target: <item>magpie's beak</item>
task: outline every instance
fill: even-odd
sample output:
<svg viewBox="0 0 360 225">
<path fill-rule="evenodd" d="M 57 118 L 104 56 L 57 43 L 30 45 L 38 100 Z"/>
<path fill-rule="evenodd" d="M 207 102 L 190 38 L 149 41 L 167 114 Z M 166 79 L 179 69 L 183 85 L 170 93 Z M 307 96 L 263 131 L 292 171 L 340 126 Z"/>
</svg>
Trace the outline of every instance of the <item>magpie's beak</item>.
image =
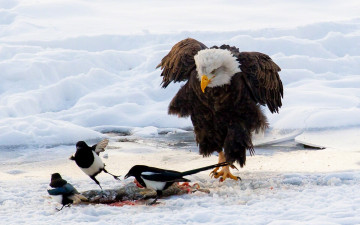
<svg viewBox="0 0 360 225">
<path fill-rule="evenodd" d="M 75 156 L 74 155 L 70 155 L 72 156 L 68 159 L 71 160 L 75 160 Z"/>
</svg>

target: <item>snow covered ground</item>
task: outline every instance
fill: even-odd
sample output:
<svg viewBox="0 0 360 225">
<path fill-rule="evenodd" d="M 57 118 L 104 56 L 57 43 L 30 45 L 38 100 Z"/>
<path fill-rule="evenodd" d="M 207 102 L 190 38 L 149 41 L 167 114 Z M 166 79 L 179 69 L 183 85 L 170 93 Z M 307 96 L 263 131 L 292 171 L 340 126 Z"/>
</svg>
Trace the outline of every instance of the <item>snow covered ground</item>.
<svg viewBox="0 0 360 225">
<path fill-rule="evenodd" d="M 199 224 L 203 223 L 250 224 L 360 224 L 360 190 L 360 47 L 360 4 L 356 1 L 256 1 L 181 1 L 115 1 L 53 0 L 0 0 L 0 220 L 7 224 L 62 224 L 66 222 L 105 224 Z M 257 155 L 249 159 L 246 166 L 238 173 L 244 180 L 239 183 L 231 181 L 220 183 L 209 178 L 205 172 L 189 177 L 211 190 L 210 196 L 201 193 L 162 200 L 163 204 L 154 207 L 138 206 L 134 207 L 76 206 L 56 214 L 54 204 L 45 197 L 51 173 L 59 172 L 80 190 L 98 188 L 68 158 L 74 151 L 74 144 L 79 140 L 95 141 L 108 136 L 103 132 L 114 132 L 130 135 L 131 142 L 117 142 L 118 137 L 112 137 L 106 161 L 109 169 L 124 174 L 132 165 L 142 163 L 171 169 L 184 170 L 214 163 L 217 157 L 203 158 L 199 156 L 190 134 L 191 121 L 167 115 L 167 105 L 182 84 L 172 84 L 166 89 L 160 88 L 160 71 L 154 68 L 175 43 L 187 37 L 194 37 L 208 46 L 226 44 L 235 45 L 243 51 L 259 51 L 269 54 L 282 69 L 281 76 L 285 89 L 283 104 L 279 114 L 272 114 L 265 109 L 271 125 L 270 131 L 264 137 L 256 136 Z M 101 174 L 100 179 L 107 189 L 123 183 Z M 327 148 L 324 150 L 307 150 L 295 142 Z M 185 134 L 185 140 L 165 133 Z"/>
<path fill-rule="evenodd" d="M 0 218 L 3 224 L 61 224 L 65 223 L 80 224 L 86 223 L 95 224 L 257 224 L 360 224 L 360 194 L 359 188 L 360 180 L 359 151 L 341 152 L 334 150 L 306 150 L 290 141 L 274 146 L 257 148 L 256 156 L 248 157 L 247 166 L 235 173 L 243 178 L 241 182 L 227 180 L 222 183 L 210 178 L 207 171 L 188 177 L 193 181 L 210 190 L 211 194 L 199 193 L 172 197 L 160 200 L 161 204 L 151 207 L 144 205 L 117 207 L 102 205 L 83 205 L 66 208 L 59 213 L 55 209 L 58 205 L 48 198 L 46 193 L 51 173 L 59 172 L 80 191 L 98 189 L 97 185 L 78 169 L 68 158 L 74 151 L 74 146 L 64 146 L 47 149 L 43 148 L 19 151 L 10 158 L 1 162 Z M 132 140 L 128 142 L 117 142 L 119 137 L 113 137 L 107 150 L 108 158 L 104 159 L 108 170 L 124 175 L 133 164 L 155 165 L 164 168 L 183 170 L 212 164 L 218 160 L 216 156 L 204 158 L 198 154 L 193 144 L 179 146 L 182 142 L 181 138 L 177 138 L 179 142 L 174 145 L 176 139 L 169 141 L 156 142 L 156 139 L 145 139 L 133 137 L 126 137 Z M 133 180 L 117 181 L 108 175 L 102 174 L 97 177 L 105 189 L 119 187 Z"/>
</svg>

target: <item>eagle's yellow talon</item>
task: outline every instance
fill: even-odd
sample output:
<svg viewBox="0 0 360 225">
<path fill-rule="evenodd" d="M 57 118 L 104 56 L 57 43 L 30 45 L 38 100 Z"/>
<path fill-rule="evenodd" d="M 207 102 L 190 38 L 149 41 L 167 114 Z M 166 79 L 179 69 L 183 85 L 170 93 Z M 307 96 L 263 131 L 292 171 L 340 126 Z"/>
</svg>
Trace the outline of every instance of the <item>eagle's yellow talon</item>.
<svg viewBox="0 0 360 225">
<path fill-rule="evenodd" d="M 238 180 L 238 177 L 235 176 L 230 173 L 229 172 L 228 177 L 234 180 Z"/>
<path fill-rule="evenodd" d="M 214 172 L 212 173 L 212 177 L 214 177 L 216 179 L 220 177 L 221 181 L 222 182 L 226 180 L 228 178 L 235 180 L 239 180 L 239 178 L 238 177 L 233 175 L 234 174 L 231 174 L 230 170 L 230 166 L 225 166 L 218 172 Z"/>
<path fill-rule="evenodd" d="M 239 170 L 238 169 L 236 166 L 232 165 L 229 166 L 233 169 Z"/>
<path fill-rule="evenodd" d="M 216 179 L 222 175 L 219 173 L 215 173 L 214 176 L 215 180 Z"/>
<path fill-rule="evenodd" d="M 241 180 L 240 177 L 234 176 L 230 171 L 230 166 L 232 169 L 236 169 L 239 170 L 233 165 L 223 166 L 222 168 L 218 173 L 219 167 L 216 167 L 210 174 L 211 177 L 216 179 L 220 177 L 220 180 L 218 181 L 222 182 L 226 180 L 228 178 L 235 180 Z M 226 162 L 226 158 L 225 157 L 224 152 L 219 152 L 219 163 Z"/>
<path fill-rule="evenodd" d="M 212 176 L 219 170 L 219 167 L 217 167 L 212 171 L 211 171 L 209 175 Z"/>
</svg>

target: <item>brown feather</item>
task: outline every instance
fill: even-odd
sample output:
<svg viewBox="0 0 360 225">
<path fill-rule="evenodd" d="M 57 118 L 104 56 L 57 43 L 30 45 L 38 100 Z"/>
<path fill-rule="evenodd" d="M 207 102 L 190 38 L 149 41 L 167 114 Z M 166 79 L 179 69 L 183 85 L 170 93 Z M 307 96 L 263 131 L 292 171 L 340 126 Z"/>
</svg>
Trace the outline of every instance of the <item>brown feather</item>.
<svg viewBox="0 0 360 225">
<path fill-rule="evenodd" d="M 161 67 L 162 71 L 161 76 L 163 76 L 162 87 L 166 88 L 171 82 L 178 82 L 188 80 L 190 75 L 192 71 L 196 69 L 194 58 L 198 51 L 207 48 L 204 44 L 195 40 L 195 39 L 188 38 L 179 42 L 173 46 L 171 50 L 161 61 L 157 68 Z"/>
<path fill-rule="evenodd" d="M 262 105 L 267 105 L 270 111 L 273 113 L 278 111 L 282 104 L 281 99 L 283 96 L 283 87 L 278 72 L 281 70 L 280 67 L 273 62 L 270 57 L 262 53 L 256 52 L 238 52 L 238 58 L 245 82 L 248 88 L 252 93 L 254 100 Z"/>
</svg>

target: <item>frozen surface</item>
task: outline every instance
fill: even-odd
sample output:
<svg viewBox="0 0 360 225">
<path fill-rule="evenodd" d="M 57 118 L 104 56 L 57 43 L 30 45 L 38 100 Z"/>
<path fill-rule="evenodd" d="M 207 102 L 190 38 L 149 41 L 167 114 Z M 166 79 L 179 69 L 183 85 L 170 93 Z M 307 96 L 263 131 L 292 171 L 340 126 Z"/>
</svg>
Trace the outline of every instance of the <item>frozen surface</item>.
<svg viewBox="0 0 360 225">
<path fill-rule="evenodd" d="M 57 171 L 80 191 L 99 189 L 96 184 L 76 167 L 75 163 L 67 159 L 74 151 L 74 146 L 60 146 L 48 149 L 32 149 L 30 154 L 19 150 L 17 157 L 0 162 L 0 174 L 2 178 L 0 182 L 0 219 L 5 224 L 62 224 L 66 223 L 79 224 L 150 224 L 193 224 L 327 224 L 359 224 L 360 182 L 360 167 L 359 152 L 349 152 L 345 154 L 338 151 L 327 150 L 307 150 L 291 143 L 268 148 L 257 148 L 255 156 L 248 158 L 247 166 L 234 174 L 243 177 L 241 182 L 227 180 L 222 183 L 210 178 L 207 171 L 187 177 L 202 186 L 211 190 L 210 194 L 198 193 L 172 197 L 160 200 L 161 204 L 152 207 L 144 205 L 117 207 L 105 205 L 79 205 L 56 212 L 55 207 L 61 207 L 48 197 L 46 190 L 50 181 L 50 174 Z M 103 159 L 109 171 L 124 175 L 133 164 L 143 164 L 182 171 L 211 164 L 217 161 L 216 155 L 205 159 L 197 153 L 195 146 L 180 147 L 171 145 L 157 144 L 151 140 L 134 138 L 131 142 L 119 142 L 111 141 L 106 153 L 108 157 Z M 132 181 L 132 179 L 117 181 L 105 174 L 99 174 L 98 179 L 105 189 L 115 188 Z M 116 140 L 121 137 L 112 137 Z"/>
<path fill-rule="evenodd" d="M 360 25 L 360 5 L 357 0 L 341 1 L 266 1 L 183 1 L 130 1 L 40 0 L 0 0 L 0 220 L 5 224 L 149 224 L 215 224 L 292 224 L 360 224 L 359 174 L 360 168 Z M 189 177 L 212 191 L 209 195 L 199 193 L 166 199 L 158 206 L 117 207 L 84 205 L 70 208 L 57 213 L 53 202 L 46 197 L 51 172 L 59 172 L 79 190 L 96 189 L 97 185 L 84 175 L 68 158 L 74 151 L 74 145 L 79 139 L 93 143 L 107 136 L 112 138 L 105 161 L 109 170 L 125 174 L 133 164 L 145 164 L 179 170 L 184 170 L 214 163 L 217 157 L 204 158 L 198 155 L 191 131 L 191 121 L 167 115 L 167 105 L 182 84 L 172 84 L 166 89 L 161 88 L 160 70 L 155 70 L 156 65 L 175 43 L 187 37 L 194 37 L 208 46 L 226 44 L 238 46 L 242 51 L 259 51 L 268 54 L 282 68 L 281 77 L 285 89 L 283 104 L 279 114 L 272 114 L 265 108 L 271 128 L 265 135 L 256 135 L 254 141 L 257 155 L 248 159 L 247 165 L 238 173 L 244 180 L 240 183 L 229 181 L 223 183 L 210 179 L 205 172 Z M 113 188 L 123 183 L 101 174 L 100 179 L 105 188 Z M 326 150 L 307 150 L 293 141 L 314 146 L 326 146 Z M 113 137 L 109 132 L 124 136 Z"/>
<path fill-rule="evenodd" d="M 334 129 L 318 131 L 306 131 L 301 134 L 295 138 L 295 141 L 306 145 L 310 145 L 316 147 L 322 147 L 334 149 L 343 149 L 349 151 L 360 151 L 360 129 L 356 128 L 349 128 L 347 129 Z"/>
</svg>

